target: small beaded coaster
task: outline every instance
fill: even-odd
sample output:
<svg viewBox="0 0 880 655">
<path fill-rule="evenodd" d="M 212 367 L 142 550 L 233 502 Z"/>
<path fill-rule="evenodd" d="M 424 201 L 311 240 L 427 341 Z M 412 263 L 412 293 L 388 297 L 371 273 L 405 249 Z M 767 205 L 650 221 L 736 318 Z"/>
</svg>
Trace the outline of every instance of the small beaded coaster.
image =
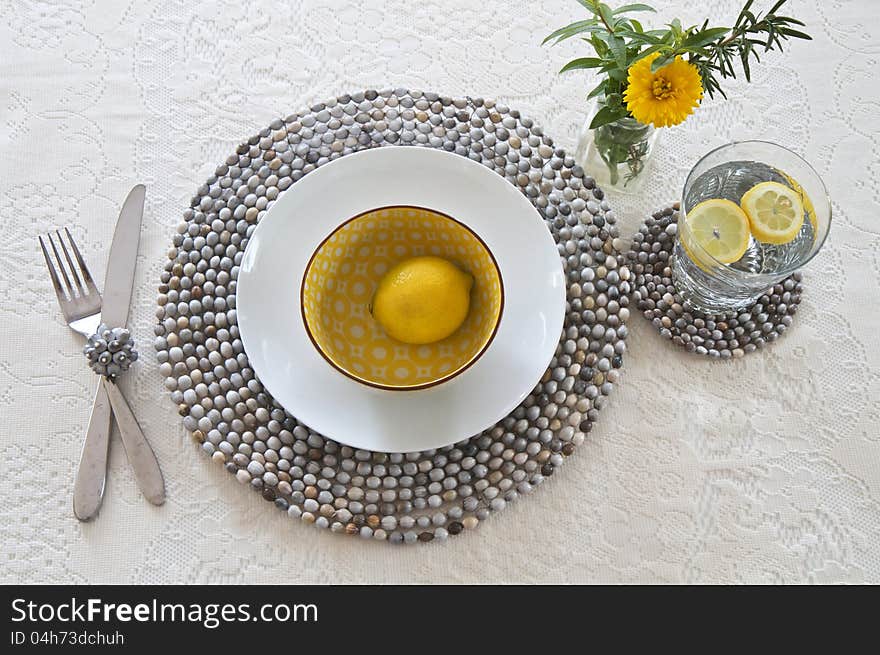
<svg viewBox="0 0 880 655">
<path fill-rule="evenodd" d="M 796 272 L 770 289 L 752 305 L 740 311 L 722 315 L 709 315 L 691 309 L 683 303 L 674 286 L 669 260 L 675 242 L 679 205 L 677 203 L 654 213 L 645 221 L 633 239 L 627 258 L 634 275 L 633 299 L 637 308 L 657 328 L 661 335 L 689 351 L 716 358 L 737 358 L 761 348 L 768 342 L 775 341 L 791 324 L 801 298 L 802 289 L 801 272 Z"/>
<path fill-rule="evenodd" d="M 294 518 L 344 534 L 399 543 L 442 540 L 472 527 L 544 481 L 585 438 L 619 375 L 623 360 L 631 283 L 623 254 L 615 250 L 620 230 L 600 188 L 530 120 L 517 111 L 483 98 L 453 98 L 427 92 L 389 89 L 344 95 L 274 122 L 239 146 L 198 190 L 178 227 L 160 280 L 155 344 L 160 371 L 188 430 L 211 458 Z M 544 377 L 518 408 L 485 432 L 441 449 L 410 453 L 384 453 L 353 449 L 309 429 L 277 404 L 255 376 L 239 337 L 235 299 L 238 270 L 250 234 L 280 194 L 316 167 L 355 151 L 392 144 L 438 148 L 478 161 L 514 184 L 539 210 L 556 241 L 569 286 L 563 334 Z"/>
</svg>

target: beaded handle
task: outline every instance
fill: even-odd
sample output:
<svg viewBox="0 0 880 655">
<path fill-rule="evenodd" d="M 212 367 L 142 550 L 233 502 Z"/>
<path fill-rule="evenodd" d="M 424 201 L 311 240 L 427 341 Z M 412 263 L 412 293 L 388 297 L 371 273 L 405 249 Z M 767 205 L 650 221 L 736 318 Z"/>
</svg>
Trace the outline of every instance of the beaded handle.
<svg viewBox="0 0 880 655">
<path fill-rule="evenodd" d="M 124 328 L 109 328 L 103 322 L 88 340 L 82 351 L 90 362 L 90 367 L 94 372 L 111 380 L 115 380 L 120 374 L 128 370 L 132 362 L 138 360 L 138 354 L 134 346 L 134 341 L 131 337 L 130 331 Z"/>
</svg>

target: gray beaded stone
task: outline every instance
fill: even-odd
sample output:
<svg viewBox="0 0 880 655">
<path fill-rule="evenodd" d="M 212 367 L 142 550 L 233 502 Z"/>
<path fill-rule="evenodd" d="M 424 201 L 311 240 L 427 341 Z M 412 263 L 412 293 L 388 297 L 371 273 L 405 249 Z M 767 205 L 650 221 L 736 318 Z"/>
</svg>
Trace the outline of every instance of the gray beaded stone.
<svg viewBox="0 0 880 655">
<path fill-rule="evenodd" d="M 627 258 L 633 274 L 633 299 L 644 317 L 652 323 L 662 336 L 688 351 L 716 359 L 740 358 L 763 347 L 766 343 L 774 341 L 789 328 L 800 301 L 803 288 L 801 272 L 796 272 L 767 291 L 747 308 L 726 314 L 710 315 L 694 310 L 683 301 L 676 291 L 669 260 L 675 244 L 679 214 L 679 202 L 654 213 L 644 222 L 633 239 Z"/>
<path fill-rule="evenodd" d="M 478 523 L 543 482 L 585 439 L 605 398 L 620 377 L 632 283 L 615 216 L 604 199 L 603 191 L 528 118 L 491 100 L 477 97 L 449 98 L 428 92 L 384 89 L 347 94 L 272 123 L 269 128 L 242 143 L 197 191 L 176 231 L 160 278 L 155 339 L 159 369 L 193 439 L 217 462 L 293 518 L 342 534 L 399 543 L 441 541 L 477 527 Z M 556 241 L 569 287 L 563 333 L 545 374 L 517 409 L 483 433 L 440 449 L 411 453 L 385 453 L 356 450 L 312 431 L 276 403 L 250 367 L 238 333 L 235 296 L 240 261 L 255 226 L 289 186 L 319 166 L 356 151 L 389 144 L 441 148 L 479 162 L 506 178 L 533 203 Z M 785 303 L 792 307 L 793 287 Z"/>
<path fill-rule="evenodd" d="M 90 368 L 97 374 L 114 380 L 122 373 L 128 370 L 132 363 L 138 359 L 138 354 L 134 347 L 134 342 L 128 329 L 119 327 L 111 328 L 102 323 L 98 327 L 95 333 L 88 340 L 82 351 L 89 362 Z"/>
</svg>

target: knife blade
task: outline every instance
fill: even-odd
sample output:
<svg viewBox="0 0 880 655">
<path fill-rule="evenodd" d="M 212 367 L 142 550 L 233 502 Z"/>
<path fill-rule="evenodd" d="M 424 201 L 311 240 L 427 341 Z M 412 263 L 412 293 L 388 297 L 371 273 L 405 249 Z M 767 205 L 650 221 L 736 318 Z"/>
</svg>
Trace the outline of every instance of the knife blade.
<svg viewBox="0 0 880 655">
<path fill-rule="evenodd" d="M 119 214 L 111 245 L 106 272 L 101 313 L 101 321 L 110 327 L 126 327 L 135 271 L 145 196 L 145 186 L 138 184 L 130 191 Z"/>
<path fill-rule="evenodd" d="M 110 327 L 124 327 L 127 323 L 134 279 L 145 196 L 145 185 L 136 185 L 127 196 L 119 215 L 112 240 L 106 273 L 101 315 L 102 322 Z M 165 501 L 164 480 L 154 453 L 117 385 L 105 379 L 101 385 L 106 393 L 119 428 L 125 450 L 139 487 L 149 502 L 159 506 Z"/>
</svg>

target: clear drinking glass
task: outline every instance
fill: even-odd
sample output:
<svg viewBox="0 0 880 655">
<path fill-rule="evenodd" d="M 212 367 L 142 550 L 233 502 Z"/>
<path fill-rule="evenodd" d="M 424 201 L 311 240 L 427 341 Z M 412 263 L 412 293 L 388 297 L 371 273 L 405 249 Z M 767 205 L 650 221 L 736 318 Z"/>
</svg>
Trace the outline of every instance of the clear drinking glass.
<svg viewBox="0 0 880 655">
<path fill-rule="evenodd" d="M 681 298 L 694 309 L 710 314 L 722 314 L 744 308 L 761 296 L 765 291 L 810 261 L 824 244 L 831 224 L 831 204 L 824 184 L 814 169 L 800 156 L 777 144 L 759 141 L 745 141 L 728 144 L 708 153 L 691 170 L 685 183 L 678 222 L 678 235 L 671 262 L 674 285 Z M 795 190 L 800 195 L 806 215 L 799 233 L 791 242 L 775 245 L 760 241 L 751 235 L 746 253 L 737 261 L 729 264 L 720 262 L 697 243 L 688 230 L 687 214 L 698 204 L 709 199 L 726 199 L 739 204 L 744 193 L 757 184 L 770 181 L 778 182 Z"/>
</svg>

